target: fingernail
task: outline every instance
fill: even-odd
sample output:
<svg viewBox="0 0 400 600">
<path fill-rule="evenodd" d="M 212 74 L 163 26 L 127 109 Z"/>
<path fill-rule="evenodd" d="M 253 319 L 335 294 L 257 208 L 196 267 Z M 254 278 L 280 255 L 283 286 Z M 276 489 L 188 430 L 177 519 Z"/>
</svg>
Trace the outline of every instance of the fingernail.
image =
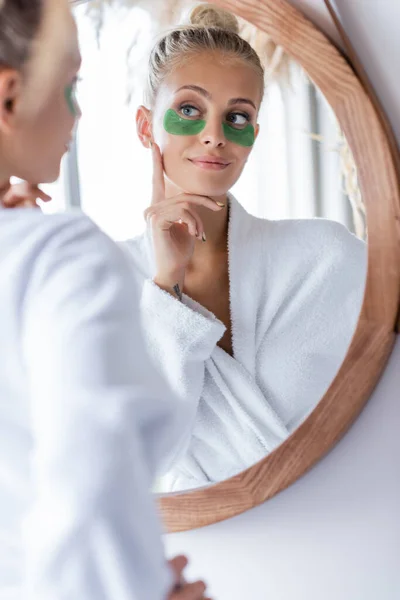
<svg viewBox="0 0 400 600">
<path fill-rule="evenodd" d="M 220 202 L 217 202 L 216 200 L 216 204 L 220 207 L 222 208 L 225 207 L 225 204 Z"/>
<path fill-rule="evenodd" d="M 203 231 L 202 237 L 202 241 L 205 242 L 207 241 L 207 239 L 205 234 Z"/>
</svg>

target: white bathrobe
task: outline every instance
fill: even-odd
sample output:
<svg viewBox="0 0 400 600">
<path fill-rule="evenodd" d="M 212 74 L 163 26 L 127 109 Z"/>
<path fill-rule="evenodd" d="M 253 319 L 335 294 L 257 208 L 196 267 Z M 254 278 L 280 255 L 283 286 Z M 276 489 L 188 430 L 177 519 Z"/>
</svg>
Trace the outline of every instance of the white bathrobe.
<svg viewBox="0 0 400 600">
<path fill-rule="evenodd" d="M 155 266 L 150 232 L 124 244 L 133 258 L 142 291 L 141 317 L 147 340 L 147 347 L 156 365 L 180 399 L 182 408 L 189 405 L 191 413 L 191 438 L 186 450 L 164 480 L 164 485 L 173 490 L 195 487 L 226 479 L 262 459 L 294 431 L 316 405 L 327 389 L 342 363 L 355 329 L 362 303 L 367 264 L 366 246 L 341 225 L 324 219 L 268 221 L 250 216 L 231 195 L 228 239 L 233 358 L 217 345 L 226 328 L 214 315 L 184 294 L 183 303 L 154 285 Z"/>
<path fill-rule="evenodd" d="M 132 265 L 123 252 L 82 215 L 43 216 L 38 210 L 0 210 L 0 304 L 1 326 L 0 363 L 0 599 L 5 600 L 154 600 L 165 600 L 173 579 L 164 560 L 160 526 L 149 490 L 157 466 L 170 448 L 170 437 L 175 438 L 182 427 L 172 404 L 157 385 L 157 375 L 151 372 L 145 356 L 138 318 L 139 294 L 132 275 Z M 153 389 L 163 400 L 152 398 Z"/>
</svg>

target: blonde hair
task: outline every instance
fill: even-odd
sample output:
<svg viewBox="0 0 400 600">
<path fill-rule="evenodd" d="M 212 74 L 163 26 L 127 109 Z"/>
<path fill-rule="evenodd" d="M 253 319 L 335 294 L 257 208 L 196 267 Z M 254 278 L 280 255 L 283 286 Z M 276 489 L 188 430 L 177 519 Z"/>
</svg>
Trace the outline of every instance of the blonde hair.
<svg viewBox="0 0 400 600">
<path fill-rule="evenodd" d="M 38 34 L 41 23 L 43 8 L 42 0 L 20 0 L 18 3 L 13 0 L 0 0 L 0 68 L 9 68 L 18 70 L 22 70 L 30 57 L 32 45 L 37 34 Z"/>
<path fill-rule="evenodd" d="M 145 100 L 149 108 L 154 106 L 159 88 L 168 74 L 189 58 L 196 56 L 200 52 L 208 52 L 221 53 L 224 58 L 239 60 L 246 63 L 259 74 L 260 79 L 261 97 L 264 91 L 264 69 L 258 55 L 248 42 L 239 35 L 239 23 L 237 18 L 232 14 L 222 9 L 206 4 L 200 4 L 192 10 L 189 20 L 189 25 L 178 27 L 165 34 L 157 43 L 150 54 L 148 78 Z"/>
</svg>

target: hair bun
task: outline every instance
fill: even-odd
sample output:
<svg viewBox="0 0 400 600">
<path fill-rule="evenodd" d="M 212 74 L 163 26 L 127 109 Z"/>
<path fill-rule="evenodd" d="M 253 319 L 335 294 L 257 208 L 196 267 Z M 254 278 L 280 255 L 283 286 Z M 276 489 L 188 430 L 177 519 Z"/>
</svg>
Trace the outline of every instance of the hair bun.
<svg viewBox="0 0 400 600">
<path fill-rule="evenodd" d="M 200 4 L 193 9 L 190 15 L 190 19 L 189 20 L 191 25 L 203 27 L 215 27 L 234 32 L 234 33 L 239 34 L 239 22 L 235 15 L 222 9 L 212 6 L 209 4 Z"/>
</svg>

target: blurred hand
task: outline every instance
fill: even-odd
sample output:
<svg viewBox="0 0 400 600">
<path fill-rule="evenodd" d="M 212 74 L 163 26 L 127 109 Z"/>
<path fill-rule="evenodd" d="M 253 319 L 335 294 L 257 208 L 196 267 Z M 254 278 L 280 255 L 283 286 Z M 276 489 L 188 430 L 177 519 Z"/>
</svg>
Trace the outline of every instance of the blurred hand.
<svg viewBox="0 0 400 600">
<path fill-rule="evenodd" d="M 45 202 L 49 202 L 52 198 L 41 190 L 37 185 L 32 185 L 27 182 L 23 182 L 11 186 L 4 196 L 3 199 L 3 204 L 5 208 L 20 208 L 24 207 L 29 208 L 39 208 L 37 201 L 39 199 Z"/>
<path fill-rule="evenodd" d="M 169 596 L 167 600 L 211 600 L 205 596 L 206 586 L 201 580 L 193 583 L 187 583 L 183 576 L 183 570 L 187 567 L 188 561 L 185 556 L 179 556 L 168 562 L 175 576 L 176 584 L 174 589 Z"/>
</svg>

